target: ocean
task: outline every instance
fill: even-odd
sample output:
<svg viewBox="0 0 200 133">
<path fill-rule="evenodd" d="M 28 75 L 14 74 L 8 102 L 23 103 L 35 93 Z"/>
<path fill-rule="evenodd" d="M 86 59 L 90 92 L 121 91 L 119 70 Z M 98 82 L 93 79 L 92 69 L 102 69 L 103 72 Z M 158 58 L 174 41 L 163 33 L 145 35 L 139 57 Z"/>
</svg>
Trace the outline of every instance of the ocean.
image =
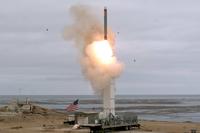
<svg viewBox="0 0 200 133">
<path fill-rule="evenodd" d="M 139 119 L 150 120 L 170 121 L 183 122 L 200 122 L 200 95 L 116 95 L 116 112 L 133 112 L 137 115 Z M 0 95 L 0 106 L 4 106 L 15 101 L 24 102 L 28 97 L 32 103 L 37 104 L 44 107 L 61 111 L 66 112 L 65 108 L 76 99 L 79 99 L 79 111 L 102 111 L 102 101 L 100 96 L 92 95 L 28 95 L 30 96 L 24 95 Z"/>
</svg>

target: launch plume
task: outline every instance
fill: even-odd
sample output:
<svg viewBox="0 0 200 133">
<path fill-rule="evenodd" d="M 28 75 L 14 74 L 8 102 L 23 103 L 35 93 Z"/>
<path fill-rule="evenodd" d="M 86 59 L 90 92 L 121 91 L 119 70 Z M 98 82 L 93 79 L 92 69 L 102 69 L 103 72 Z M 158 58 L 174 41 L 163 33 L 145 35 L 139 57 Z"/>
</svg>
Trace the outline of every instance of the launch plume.
<svg viewBox="0 0 200 133">
<path fill-rule="evenodd" d="M 117 59 L 115 55 L 114 35 L 112 31 L 108 28 L 108 33 L 107 40 L 104 40 L 104 37 L 103 24 L 97 17 L 94 10 L 93 11 L 90 7 L 83 5 L 75 5 L 70 8 L 70 14 L 72 18 L 72 24 L 66 27 L 64 34 L 65 39 L 68 41 L 73 41 L 75 45 L 76 48 L 78 49 L 79 53 L 80 62 L 83 74 L 90 82 L 91 85 L 95 93 L 101 94 L 103 89 L 106 89 L 111 87 L 113 80 L 119 76 L 121 74 L 123 66 Z"/>
</svg>

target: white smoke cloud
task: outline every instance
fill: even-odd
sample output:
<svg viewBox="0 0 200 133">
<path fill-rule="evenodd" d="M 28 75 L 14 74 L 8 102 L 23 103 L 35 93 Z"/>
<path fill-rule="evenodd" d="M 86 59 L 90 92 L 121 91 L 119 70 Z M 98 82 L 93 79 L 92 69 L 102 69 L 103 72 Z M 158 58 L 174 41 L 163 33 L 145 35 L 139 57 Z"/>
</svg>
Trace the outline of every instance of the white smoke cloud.
<svg viewBox="0 0 200 133">
<path fill-rule="evenodd" d="M 91 47 L 93 42 L 96 41 L 102 41 L 103 39 L 103 21 L 98 20 L 96 16 L 95 11 L 91 9 L 91 7 L 83 5 L 75 5 L 70 8 L 70 13 L 72 17 L 73 21 L 71 25 L 67 26 L 64 33 L 64 36 L 67 41 L 73 41 L 79 52 L 80 63 L 81 65 L 83 75 L 89 80 L 91 85 L 96 94 L 101 94 L 103 89 L 111 88 L 112 80 L 116 78 L 121 74 L 123 66 L 122 64 L 118 62 L 116 57 L 114 55 L 112 58 L 112 63 L 106 65 L 104 64 L 99 63 L 95 58 L 94 52 Z M 113 54 L 115 49 L 114 40 L 114 35 L 113 33 L 109 28 L 108 33 L 108 40 L 110 45 L 111 45 L 113 52 Z"/>
</svg>

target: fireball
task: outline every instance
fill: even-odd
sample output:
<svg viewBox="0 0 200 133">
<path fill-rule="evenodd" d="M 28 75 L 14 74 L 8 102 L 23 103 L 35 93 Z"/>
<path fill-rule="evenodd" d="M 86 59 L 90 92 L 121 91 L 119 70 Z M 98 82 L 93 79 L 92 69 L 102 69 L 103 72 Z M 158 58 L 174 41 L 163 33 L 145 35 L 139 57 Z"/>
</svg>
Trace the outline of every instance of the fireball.
<svg viewBox="0 0 200 133">
<path fill-rule="evenodd" d="M 91 49 L 94 54 L 95 58 L 99 63 L 106 64 L 111 64 L 113 61 L 113 52 L 112 48 L 107 40 L 102 40 L 104 41 L 94 41 L 91 45 Z"/>
</svg>

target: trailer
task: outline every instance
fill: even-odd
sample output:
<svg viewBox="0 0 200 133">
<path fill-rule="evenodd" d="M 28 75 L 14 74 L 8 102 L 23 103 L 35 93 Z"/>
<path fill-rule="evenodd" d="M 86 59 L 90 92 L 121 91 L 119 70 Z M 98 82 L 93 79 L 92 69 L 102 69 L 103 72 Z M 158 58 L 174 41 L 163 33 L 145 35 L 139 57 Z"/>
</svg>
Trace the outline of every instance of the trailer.
<svg viewBox="0 0 200 133">
<path fill-rule="evenodd" d="M 80 124 L 80 127 L 85 128 L 89 128 L 91 133 L 104 132 L 110 131 L 123 130 L 129 130 L 137 128 L 138 129 L 140 128 L 140 124 L 138 122 L 137 116 L 132 114 L 133 115 L 129 114 L 113 115 L 110 113 L 110 115 L 106 118 L 101 118 L 97 117 L 95 118 L 90 118 L 90 120 L 88 124 Z"/>
<path fill-rule="evenodd" d="M 80 125 L 81 128 L 88 128 L 90 129 L 90 133 L 97 133 L 101 132 L 104 133 L 109 131 L 124 130 L 130 130 L 134 128 L 138 128 L 138 129 L 140 128 L 140 124 L 136 123 L 134 124 L 126 124 L 112 125 L 104 126 L 101 124 L 88 124 Z"/>
</svg>

